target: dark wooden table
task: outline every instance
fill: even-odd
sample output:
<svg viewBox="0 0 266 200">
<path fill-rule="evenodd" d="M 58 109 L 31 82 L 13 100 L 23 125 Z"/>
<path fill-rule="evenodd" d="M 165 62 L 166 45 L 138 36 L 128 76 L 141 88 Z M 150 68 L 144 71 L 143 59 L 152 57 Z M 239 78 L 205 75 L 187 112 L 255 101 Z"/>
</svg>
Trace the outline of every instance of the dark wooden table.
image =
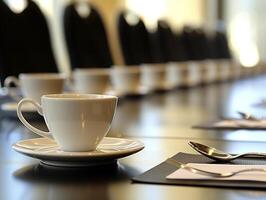
<svg viewBox="0 0 266 200">
<path fill-rule="evenodd" d="M 250 106 L 266 96 L 266 77 L 259 77 L 220 84 L 215 84 L 193 88 L 188 90 L 184 89 L 163 93 L 150 95 L 142 98 L 126 99 L 120 102 L 113 125 L 109 135 L 113 137 L 125 137 L 136 138 L 145 143 L 145 149 L 137 154 L 121 159 L 117 166 L 106 167 L 94 169 L 73 170 L 53 169 L 40 166 L 37 160 L 31 159 L 17 153 L 11 149 L 11 145 L 17 141 L 23 139 L 37 137 L 25 128 L 15 119 L 5 118 L 1 112 L 0 131 L 0 199 L 6 200 L 13 199 L 30 199 L 34 200 L 51 199 L 59 200 L 76 199 L 110 200 L 139 199 L 205 199 L 249 199 L 253 198 L 260 199 L 266 198 L 266 192 L 251 190 L 174 186 L 131 183 L 130 178 L 148 170 L 178 152 L 194 153 L 187 144 L 188 140 L 199 141 L 230 152 L 261 151 L 266 152 L 266 132 L 262 131 L 211 131 L 190 129 L 192 125 L 216 119 L 220 116 L 228 116 L 237 117 L 236 110 L 251 112 L 260 117 L 266 116 L 265 109 Z M 43 127 L 43 123 L 36 121 L 34 125 Z"/>
</svg>

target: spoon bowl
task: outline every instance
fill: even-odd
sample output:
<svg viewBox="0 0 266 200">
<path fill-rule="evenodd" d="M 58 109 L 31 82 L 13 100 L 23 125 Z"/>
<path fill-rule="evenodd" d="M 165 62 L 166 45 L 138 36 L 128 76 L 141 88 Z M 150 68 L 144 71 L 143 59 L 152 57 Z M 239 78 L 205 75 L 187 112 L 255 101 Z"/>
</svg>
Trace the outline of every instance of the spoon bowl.
<svg viewBox="0 0 266 200">
<path fill-rule="evenodd" d="M 241 119 L 250 120 L 258 121 L 259 119 L 255 117 L 250 114 L 245 112 L 237 111 L 237 113 L 243 118 Z"/>
<path fill-rule="evenodd" d="M 188 144 L 195 150 L 199 153 L 213 160 L 223 162 L 229 162 L 238 158 L 243 157 L 251 157 L 262 158 L 266 158 L 266 154 L 264 153 L 255 152 L 251 152 L 240 154 L 230 154 L 209 146 L 202 144 L 190 141 Z"/>
</svg>

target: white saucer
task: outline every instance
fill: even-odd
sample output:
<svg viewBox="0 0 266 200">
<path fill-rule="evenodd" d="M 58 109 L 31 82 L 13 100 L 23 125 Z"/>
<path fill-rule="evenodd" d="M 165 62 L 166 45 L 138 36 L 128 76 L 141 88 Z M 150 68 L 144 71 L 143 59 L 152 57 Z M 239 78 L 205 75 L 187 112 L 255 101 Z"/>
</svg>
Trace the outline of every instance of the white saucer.
<svg viewBox="0 0 266 200">
<path fill-rule="evenodd" d="M 11 146 L 16 151 L 30 157 L 40 159 L 41 163 L 52 166 L 61 167 L 82 167 L 102 165 L 106 164 L 115 163 L 117 159 L 136 153 L 144 148 L 144 144 L 138 140 L 118 138 L 105 137 L 99 145 L 95 151 L 87 152 L 67 152 L 61 151 L 55 141 L 47 138 L 38 138 L 19 141 Z"/>
<path fill-rule="evenodd" d="M 4 103 L 1 105 L 1 109 L 5 114 L 5 116 L 12 117 L 17 117 L 17 102 L 6 102 L 8 103 Z M 40 116 L 37 112 L 35 107 L 31 104 L 24 104 L 22 107 L 23 115 L 25 115 L 25 117 L 34 118 L 39 118 Z"/>
</svg>

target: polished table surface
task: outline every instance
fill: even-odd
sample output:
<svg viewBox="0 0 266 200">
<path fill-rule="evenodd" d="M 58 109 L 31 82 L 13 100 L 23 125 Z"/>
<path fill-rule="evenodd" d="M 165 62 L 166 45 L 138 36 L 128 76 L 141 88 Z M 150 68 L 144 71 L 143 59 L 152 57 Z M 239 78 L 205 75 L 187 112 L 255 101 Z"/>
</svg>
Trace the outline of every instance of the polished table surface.
<svg viewBox="0 0 266 200">
<path fill-rule="evenodd" d="M 266 76 L 253 78 L 226 83 L 215 84 L 187 89 L 179 89 L 169 92 L 153 94 L 144 97 L 121 99 L 116 114 L 109 136 L 116 137 L 126 137 L 140 139 L 145 145 L 145 149 L 138 153 L 119 160 L 118 164 L 114 166 L 69 170 L 49 168 L 39 165 L 38 160 L 32 159 L 17 153 L 11 149 L 11 145 L 17 141 L 29 138 L 37 137 L 22 126 L 17 119 L 6 118 L 1 112 L 0 131 L 0 199 L 39 199 L 93 199 L 97 200 L 152 199 L 211 199 L 266 199 L 266 192 L 262 191 L 203 187 L 173 186 L 132 183 L 131 178 L 144 172 L 155 166 L 171 156 L 179 152 L 195 153 L 186 143 L 191 140 L 208 144 L 229 152 L 262 151 L 266 152 L 266 131 L 212 131 L 191 129 L 192 125 L 217 119 L 221 116 L 237 117 L 236 110 L 246 111 L 260 117 L 266 116 L 266 109 L 251 106 L 265 97 Z M 42 121 L 34 121 L 35 126 L 45 127 Z"/>
</svg>

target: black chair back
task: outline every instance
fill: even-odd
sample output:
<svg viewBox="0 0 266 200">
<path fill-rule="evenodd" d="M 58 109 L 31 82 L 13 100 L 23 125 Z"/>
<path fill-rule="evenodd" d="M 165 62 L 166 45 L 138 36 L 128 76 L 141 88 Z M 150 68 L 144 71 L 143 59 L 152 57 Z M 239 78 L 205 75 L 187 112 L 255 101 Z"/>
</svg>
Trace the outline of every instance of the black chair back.
<svg viewBox="0 0 266 200">
<path fill-rule="evenodd" d="M 177 61 L 177 47 L 176 40 L 175 36 L 167 22 L 160 20 L 158 22 L 158 26 L 157 31 L 159 35 L 160 48 L 162 53 L 163 60 L 161 61 L 166 62 L 173 61 Z"/>
<path fill-rule="evenodd" d="M 126 12 L 122 12 L 118 17 L 118 24 L 119 38 L 123 55 L 126 64 L 129 65 L 136 65 L 144 63 L 151 63 L 152 61 L 150 46 L 149 35 L 147 30 L 142 20 L 140 18 L 136 24 L 129 24 L 125 18 Z"/>
<path fill-rule="evenodd" d="M 159 20 L 157 24 L 157 28 L 156 31 L 150 33 L 151 50 L 152 54 L 153 62 L 156 63 L 163 63 L 173 61 L 185 61 L 187 58 L 185 48 L 185 43 L 181 36 L 176 34 L 171 30 L 171 29 L 167 22 L 163 21 L 164 20 Z"/>
<path fill-rule="evenodd" d="M 177 50 L 176 51 L 176 61 L 187 61 L 188 59 L 188 57 L 186 49 L 184 40 L 183 40 L 181 35 L 180 33 L 176 33 L 175 36 L 175 41 Z"/>
<path fill-rule="evenodd" d="M 228 59 L 232 58 L 230 50 L 228 43 L 228 40 L 226 34 L 223 32 L 216 31 L 213 37 L 212 38 L 212 43 L 213 47 L 214 55 L 213 57 L 219 59 Z"/>
<path fill-rule="evenodd" d="M 180 35 L 181 40 L 184 44 L 187 57 L 188 60 L 202 60 L 207 59 L 210 55 L 210 51 L 211 51 L 209 42 L 208 38 L 206 34 L 202 29 L 198 28 L 194 28 L 186 26 L 185 26 L 182 31 Z"/>
<path fill-rule="evenodd" d="M 110 67 L 113 63 L 109 47 L 106 33 L 102 19 L 97 10 L 90 5 L 90 12 L 88 16 L 84 17 L 80 16 L 75 7 L 75 4 L 71 4 L 65 8 L 64 17 L 64 24 L 65 36 L 71 63 L 72 68 L 101 68 Z"/>
<path fill-rule="evenodd" d="M 14 13 L 4 1 L 0 1 L 0 78 L 2 83 L 5 78 L 10 75 L 18 76 L 21 73 L 58 72 L 58 70 L 52 50 L 48 26 L 45 17 L 39 8 L 32 0 L 28 0 L 28 6 L 20 13 Z"/>
</svg>

